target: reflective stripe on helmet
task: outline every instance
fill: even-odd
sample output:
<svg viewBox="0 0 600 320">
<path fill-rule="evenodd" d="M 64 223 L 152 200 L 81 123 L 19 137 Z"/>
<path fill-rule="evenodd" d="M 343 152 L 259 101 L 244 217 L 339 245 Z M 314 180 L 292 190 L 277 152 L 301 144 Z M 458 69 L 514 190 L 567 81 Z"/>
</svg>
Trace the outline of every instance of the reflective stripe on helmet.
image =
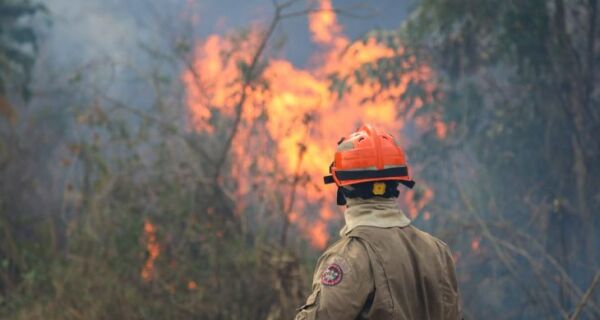
<svg viewBox="0 0 600 320">
<path fill-rule="evenodd" d="M 408 180 L 400 179 L 400 177 L 404 177 L 408 178 L 408 170 L 406 166 L 402 166 L 398 167 L 388 168 L 381 170 L 338 170 L 333 172 L 333 175 L 329 175 L 324 177 L 324 183 L 327 184 L 334 183 L 336 178 L 340 181 L 355 180 L 374 179 L 399 178 L 398 181 L 407 187 L 412 188 L 415 184 L 413 180 Z"/>
<path fill-rule="evenodd" d="M 347 180 L 370 179 L 375 178 L 383 178 L 403 176 L 408 176 L 408 170 L 406 166 L 397 167 L 380 170 L 338 170 L 334 172 L 335 175 L 340 181 Z"/>
</svg>

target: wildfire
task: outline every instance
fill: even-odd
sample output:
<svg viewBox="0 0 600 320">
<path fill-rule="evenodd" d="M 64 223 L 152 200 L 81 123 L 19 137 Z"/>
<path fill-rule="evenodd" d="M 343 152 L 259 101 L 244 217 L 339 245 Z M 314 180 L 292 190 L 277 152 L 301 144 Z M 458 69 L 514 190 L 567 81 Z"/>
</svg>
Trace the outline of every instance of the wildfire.
<svg viewBox="0 0 600 320">
<path fill-rule="evenodd" d="M 340 98 L 329 92 L 330 74 L 349 75 L 360 65 L 398 54 L 373 40 L 353 44 L 343 33 L 343 28 L 339 25 L 330 0 L 320 0 L 319 5 L 322 10 L 308 16 L 313 42 L 320 45 L 321 51 L 315 55 L 310 68 L 302 69 L 283 59 L 271 59 L 261 75 L 267 85 L 256 84 L 247 90 L 241 119 L 231 150 L 233 161 L 230 174 L 236 179 L 236 194 L 248 206 L 257 195 L 271 195 L 277 192 L 288 195 L 294 192 L 296 201 L 289 204 L 288 219 L 318 248 L 323 248 L 328 242 L 327 224 L 342 217 L 339 210 L 333 203 L 334 190 L 323 189 L 322 180 L 335 151 L 335 141 L 339 140 L 341 134 L 351 132 L 364 122 L 376 124 L 393 133 L 400 133 L 405 121 L 399 115 L 405 106 L 396 100 L 375 94 L 382 90 L 375 84 L 354 84 L 353 90 Z M 193 129 L 204 133 L 213 133 L 221 120 L 214 116 L 230 118 L 241 95 L 240 62 L 249 63 L 261 39 L 261 33 L 253 29 L 244 40 L 236 41 L 214 34 L 196 47 L 193 68 L 184 72 L 182 78 L 186 88 L 186 97 Z M 430 69 L 424 68 L 403 74 L 398 85 L 387 90 L 389 94 L 398 97 L 405 92 L 410 80 L 431 78 Z M 419 210 L 434 196 L 431 190 L 414 209 Z M 290 181 L 300 181 L 294 189 Z M 403 137 L 395 136 L 404 145 Z M 440 126 L 438 134 L 445 134 Z M 319 215 L 309 214 L 317 210 Z"/>
<path fill-rule="evenodd" d="M 144 225 L 144 231 L 146 243 L 146 248 L 148 256 L 140 275 L 144 281 L 149 281 L 154 278 L 155 274 L 154 262 L 158 257 L 160 253 L 160 247 L 157 240 L 156 233 L 156 228 L 149 220 L 145 220 Z"/>
</svg>

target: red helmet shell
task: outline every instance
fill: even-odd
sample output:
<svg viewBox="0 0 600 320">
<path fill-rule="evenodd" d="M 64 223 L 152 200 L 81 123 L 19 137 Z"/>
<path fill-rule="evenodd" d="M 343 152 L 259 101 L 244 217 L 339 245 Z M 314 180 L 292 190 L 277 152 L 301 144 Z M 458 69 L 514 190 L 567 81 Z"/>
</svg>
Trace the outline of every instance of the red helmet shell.
<svg viewBox="0 0 600 320">
<path fill-rule="evenodd" d="M 353 133 L 348 137 L 341 140 L 335 154 L 335 159 L 331 166 L 330 170 L 331 176 L 325 177 L 325 183 L 335 182 L 339 187 L 353 184 L 376 181 L 398 181 L 410 187 L 414 184 L 408 173 L 406 157 L 403 150 L 398 146 L 392 135 L 372 125 L 366 124 Z"/>
</svg>

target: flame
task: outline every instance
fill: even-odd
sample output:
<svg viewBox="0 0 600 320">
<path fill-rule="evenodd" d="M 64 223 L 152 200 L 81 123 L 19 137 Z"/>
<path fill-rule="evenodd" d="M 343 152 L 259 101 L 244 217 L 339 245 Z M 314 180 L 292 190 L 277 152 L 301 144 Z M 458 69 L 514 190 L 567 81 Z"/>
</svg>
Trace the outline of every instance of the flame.
<svg viewBox="0 0 600 320">
<path fill-rule="evenodd" d="M 341 77 L 350 76 L 361 65 L 398 54 L 402 49 L 395 51 L 378 43 L 375 39 L 353 43 L 343 34 L 343 28 L 339 25 L 330 0 L 319 0 L 319 11 L 309 15 L 309 27 L 313 40 L 322 49 L 312 58 L 311 67 L 303 69 L 282 58 L 271 59 L 261 75 L 267 85 L 256 84 L 247 89 L 242 116 L 231 150 L 232 161 L 230 174 L 235 180 L 236 195 L 242 204 L 236 208 L 242 212 L 244 205 L 251 205 L 254 196 L 256 203 L 272 199 L 275 193 L 291 198 L 294 193 L 296 201 L 285 200 L 288 209 L 280 208 L 290 222 L 297 226 L 315 248 L 324 248 L 329 239 L 327 228 L 329 222 L 340 219 L 340 209 L 333 205 L 334 189 L 322 187 L 322 180 L 335 151 L 335 143 L 341 135 L 353 132 L 361 123 L 373 123 L 393 133 L 400 133 L 405 121 L 400 115 L 406 105 L 388 96 L 400 96 L 406 89 L 411 80 L 422 80 L 431 78 L 431 70 L 425 66 L 401 75 L 399 84 L 386 90 L 384 95 L 375 94 L 382 91 L 380 85 L 352 83 L 353 88 L 341 98 L 329 91 L 330 75 L 335 72 Z M 231 123 L 230 119 L 241 96 L 241 81 L 240 62 L 249 63 L 263 36 L 259 30 L 253 28 L 244 39 L 234 41 L 230 38 L 212 35 L 196 47 L 193 65 L 181 75 L 186 89 L 186 100 L 190 115 L 190 124 L 194 130 L 210 134 L 215 132 L 217 124 L 224 126 Z M 423 207 L 418 203 L 415 210 L 419 210 Z M 397 137 L 401 143 L 406 142 L 401 137 Z M 319 215 L 309 214 L 317 210 Z"/>
<path fill-rule="evenodd" d="M 198 285 L 195 281 L 191 280 L 187 282 L 187 288 L 190 290 L 194 290 L 198 288 Z"/>
<path fill-rule="evenodd" d="M 422 194 L 415 200 L 415 192 L 417 191 L 411 190 L 404 192 L 404 202 L 407 208 L 408 216 L 412 219 L 416 219 L 421 211 L 428 203 L 432 201 L 434 194 L 433 190 L 425 185 L 420 186 Z M 429 220 L 430 216 L 428 212 L 425 212 L 424 220 Z"/>
<path fill-rule="evenodd" d="M 472 239 L 471 243 L 471 247 L 472 251 L 476 253 L 480 251 L 480 243 L 481 239 L 480 237 L 476 237 Z"/>
<path fill-rule="evenodd" d="M 318 220 L 313 223 L 311 227 L 307 230 L 310 242 L 314 247 L 319 248 L 323 248 L 327 245 L 328 237 L 326 230 L 326 223 L 322 220 Z"/>
<path fill-rule="evenodd" d="M 424 220 L 427 221 L 431 219 L 431 215 L 429 211 L 425 211 L 427 212 L 424 212 L 423 217 Z"/>
<path fill-rule="evenodd" d="M 447 137 L 448 133 L 448 125 L 444 122 L 440 120 L 436 120 L 434 123 L 434 126 L 436 134 L 439 139 L 443 140 Z"/>
<path fill-rule="evenodd" d="M 156 228 L 147 218 L 144 222 L 144 232 L 146 240 L 146 249 L 148 253 L 148 257 L 141 272 L 141 276 L 144 281 L 149 281 L 153 279 L 156 272 L 154 267 L 154 263 L 158 257 L 160 253 L 160 247 L 157 240 L 156 233 Z"/>
<path fill-rule="evenodd" d="M 321 0 L 319 3 L 319 10 L 313 13 L 309 17 L 309 29 L 311 33 L 312 39 L 315 43 L 322 45 L 346 45 L 348 41 L 342 34 L 342 30 L 340 26 L 337 22 L 337 18 L 333 10 L 333 6 L 330 0 Z"/>
</svg>

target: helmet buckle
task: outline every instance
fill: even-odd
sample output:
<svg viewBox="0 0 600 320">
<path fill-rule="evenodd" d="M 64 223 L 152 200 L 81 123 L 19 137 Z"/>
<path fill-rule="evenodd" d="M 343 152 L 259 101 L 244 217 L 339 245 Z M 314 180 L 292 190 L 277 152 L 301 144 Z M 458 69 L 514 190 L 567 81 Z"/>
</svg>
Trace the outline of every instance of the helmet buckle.
<svg viewBox="0 0 600 320">
<path fill-rule="evenodd" d="M 383 182 L 375 182 L 374 184 L 373 182 L 373 187 L 372 191 L 373 195 L 379 195 L 377 196 L 383 195 L 385 194 L 386 188 L 386 184 Z"/>
</svg>

